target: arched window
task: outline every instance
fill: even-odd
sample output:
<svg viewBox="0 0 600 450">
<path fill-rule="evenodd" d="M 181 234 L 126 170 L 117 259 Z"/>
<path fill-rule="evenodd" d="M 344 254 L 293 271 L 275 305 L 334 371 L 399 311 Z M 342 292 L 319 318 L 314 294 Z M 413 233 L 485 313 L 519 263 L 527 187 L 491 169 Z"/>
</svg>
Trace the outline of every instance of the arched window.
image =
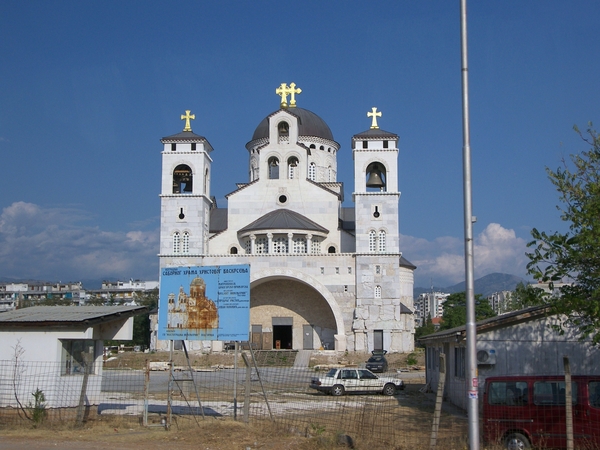
<svg viewBox="0 0 600 450">
<path fill-rule="evenodd" d="M 287 236 L 280 236 L 273 239 L 273 252 L 276 253 L 282 254 L 283 253 L 288 253 L 288 240 Z"/>
<path fill-rule="evenodd" d="M 175 232 L 173 235 L 173 253 L 180 253 L 180 234 L 179 232 Z"/>
<path fill-rule="evenodd" d="M 331 253 L 336 253 L 336 248 L 333 246 L 329 246 L 328 249 L 328 253 L 333 254 Z"/>
<path fill-rule="evenodd" d="M 308 172 L 308 178 L 313 181 L 316 181 L 316 164 L 313 162 L 312 161 L 309 165 Z"/>
<path fill-rule="evenodd" d="M 278 158 L 274 157 L 270 157 L 268 161 L 269 171 L 269 179 L 279 179 L 279 162 Z"/>
<path fill-rule="evenodd" d="M 369 251 L 371 252 L 375 252 L 377 248 L 376 245 L 376 234 L 375 230 L 370 230 L 369 233 Z"/>
<path fill-rule="evenodd" d="M 253 157 L 251 161 L 251 181 L 253 181 L 259 178 L 259 168 L 257 160 Z"/>
<path fill-rule="evenodd" d="M 188 193 L 192 193 L 192 181 L 193 177 L 192 172 L 189 166 L 183 164 L 176 167 L 173 172 L 173 194 Z"/>
<path fill-rule="evenodd" d="M 296 176 L 297 167 L 299 162 L 297 157 L 293 156 L 288 159 L 288 178 L 293 180 Z"/>
<path fill-rule="evenodd" d="M 386 233 L 384 230 L 380 230 L 379 232 L 378 241 L 378 251 L 381 252 L 385 252 L 386 250 Z"/>
<path fill-rule="evenodd" d="M 182 241 L 182 253 L 187 254 L 189 253 L 189 240 L 190 236 L 189 232 L 185 231 L 187 232 L 183 232 Z"/>
<path fill-rule="evenodd" d="M 376 284 L 374 291 L 374 298 L 381 298 L 381 286 L 377 285 Z"/>
<path fill-rule="evenodd" d="M 280 121 L 278 125 L 278 131 L 279 137 L 285 137 L 289 136 L 289 125 L 287 122 L 283 121 Z"/>
<path fill-rule="evenodd" d="M 204 194 L 208 195 L 209 191 L 209 172 L 208 168 L 206 168 L 204 176 Z"/>
<path fill-rule="evenodd" d="M 367 191 L 386 191 L 386 171 L 384 165 L 377 162 L 369 164 L 366 170 L 366 185 Z"/>
<path fill-rule="evenodd" d="M 238 254 L 238 250 L 236 246 L 232 246 L 230 250 L 230 254 Z"/>
</svg>

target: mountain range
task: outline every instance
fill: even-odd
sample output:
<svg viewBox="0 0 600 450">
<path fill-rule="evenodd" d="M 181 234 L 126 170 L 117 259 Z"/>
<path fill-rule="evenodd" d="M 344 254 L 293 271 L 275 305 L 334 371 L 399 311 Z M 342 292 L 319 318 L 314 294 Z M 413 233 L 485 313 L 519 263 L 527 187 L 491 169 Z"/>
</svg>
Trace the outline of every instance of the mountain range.
<svg viewBox="0 0 600 450">
<path fill-rule="evenodd" d="M 522 282 L 528 284 L 527 280 L 513 275 L 501 273 L 493 273 L 482 277 L 474 281 L 475 294 L 480 294 L 486 297 L 494 292 L 503 291 L 513 291 L 518 283 Z M 429 288 L 417 287 L 413 289 L 414 298 L 423 293 L 432 291 L 437 292 L 453 293 L 465 291 L 465 283 L 464 281 L 452 286 L 446 287 L 436 287 L 434 286 Z M 102 282 L 101 280 L 81 280 L 85 289 L 100 289 Z M 3 277 L 0 277 L 0 282 L 30 282 L 33 280 L 20 280 Z"/>
<path fill-rule="evenodd" d="M 518 283 L 529 283 L 527 280 L 513 275 L 501 273 L 492 273 L 475 280 L 474 283 L 474 288 L 475 294 L 481 294 L 484 298 L 495 292 L 504 291 L 513 291 Z M 429 288 L 415 287 L 413 291 L 414 298 L 418 297 L 421 293 L 431 292 L 433 290 L 434 292 L 455 293 L 465 291 L 465 280 L 452 286 L 446 287 L 436 287 L 434 286 Z"/>
</svg>

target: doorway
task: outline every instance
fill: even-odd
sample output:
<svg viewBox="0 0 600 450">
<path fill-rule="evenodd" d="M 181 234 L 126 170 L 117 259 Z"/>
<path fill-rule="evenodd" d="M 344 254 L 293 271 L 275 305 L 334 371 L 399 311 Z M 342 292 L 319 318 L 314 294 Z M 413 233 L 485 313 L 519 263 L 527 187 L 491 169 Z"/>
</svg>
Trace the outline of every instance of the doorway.
<svg viewBox="0 0 600 450">
<path fill-rule="evenodd" d="M 373 350 L 376 351 L 383 351 L 383 330 L 374 330 L 373 334 L 374 338 L 374 345 Z"/>
<path fill-rule="evenodd" d="M 273 333 L 273 349 L 293 349 L 293 344 L 292 337 L 293 319 L 292 317 L 272 317 Z"/>
<path fill-rule="evenodd" d="M 275 349 L 292 349 L 292 325 L 273 325 L 273 344 Z"/>
<path fill-rule="evenodd" d="M 313 337 L 313 326 L 311 325 L 305 325 L 307 324 L 303 325 L 303 349 L 306 350 L 312 350 L 314 346 Z"/>
</svg>

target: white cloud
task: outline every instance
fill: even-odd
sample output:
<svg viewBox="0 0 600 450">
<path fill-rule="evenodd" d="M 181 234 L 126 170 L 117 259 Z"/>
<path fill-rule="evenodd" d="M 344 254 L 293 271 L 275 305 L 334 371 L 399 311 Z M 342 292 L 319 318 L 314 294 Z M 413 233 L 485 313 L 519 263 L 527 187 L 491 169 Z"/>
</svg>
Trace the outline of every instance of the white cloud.
<svg viewBox="0 0 600 450">
<path fill-rule="evenodd" d="M 74 208 L 47 208 L 24 202 L 16 202 L 2 210 L 0 217 L 0 276 L 12 278 L 54 281 L 75 281 L 86 279 L 120 278 L 158 279 L 159 230 L 148 231 L 110 232 L 85 224 L 92 222 L 93 216 L 87 212 Z M 426 287 L 432 282 L 437 286 L 446 287 L 464 280 L 464 247 L 462 238 L 447 236 L 437 238 L 433 241 L 411 236 L 401 236 L 401 249 L 405 257 L 418 267 L 415 273 L 415 286 Z M 525 277 L 526 242 L 516 236 L 514 231 L 492 222 L 476 237 L 474 244 L 475 278 L 494 272 L 508 273 Z"/>
<path fill-rule="evenodd" d="M 435 286 L 442 287 L 449 286 L 465 280 L 464 254 L 464 239 L 453 237 L 441 237 L 431 241 L 410 236 L 401 236 L 401 249 L 405 257 L 418 267 L 415 273 L 415 286 L 422 287 L 428 287 L 432 282 Z M 503 228 L 500 224 L 490 223 L 474 240 L 474 261 L 475 279 L 494 272 L 506 273 L 525 277 L 527 259 L 525 255 L 526 247 L 526 241 L 516 236 L 514 230 Z"/>
<path fill-rule="evenodd" d="M 0 265 L 3 277 L 37 279 L 51 281 L 75 281 L 83 279 L 124 278 L 158 279 L 158 230 L 151 231 L 107 232 L 94 227 L 82 225 L 82 222 L 91 220 L 91 216 L 84 211 L 72 208 L 44 208 L 34 204 L 22 202 L 16 202 L 2 210 L 0 217 Z"/>
</svg>

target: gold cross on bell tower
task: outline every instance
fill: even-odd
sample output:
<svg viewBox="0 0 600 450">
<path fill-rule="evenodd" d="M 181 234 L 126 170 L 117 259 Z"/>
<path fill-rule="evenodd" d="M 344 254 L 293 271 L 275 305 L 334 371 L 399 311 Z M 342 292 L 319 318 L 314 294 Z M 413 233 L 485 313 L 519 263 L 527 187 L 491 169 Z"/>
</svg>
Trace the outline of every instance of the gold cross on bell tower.
<svg viewBox="0 0 600 450">
<path fill-rule="evenodd" d="M 195 120 L 195 114 L 190 115 L 191 110 L 185 110 L 186 114 L 185 115 L 181 115 L 181 120 L 185 120 L 185 126 L 183 130 L 184 131 L 192 131 L 190 124 L 190 120 Z"/>
<path fill-rule="evenodd" d="M 373 129 L 379 129 L 379 127 L 377 123 L 377 117 L 381 117 L 382 116 L 382 112 L 377 112 L 377 108 L 376 107 L 372 107 L 372 112 L 367 112 L 367 117 L 372 117 L 372 123 L 370 128 Z"/>
<path fill-rule="evenodd" d="M 296 107 L 295 94 L 299 94 L 303 91 L 299 88 L 296 88 L 296 84 L 291 82 L 289 88 L 286 83 L 282 83 L 279 88 L 276 89 L 276 94 L 281 97 L 281 102 L 280 104 L 281 108 L 288 108 L 287 99 L 287 95 L 290 95 L 290 102 L 289 107 Z"/>
</svg>

